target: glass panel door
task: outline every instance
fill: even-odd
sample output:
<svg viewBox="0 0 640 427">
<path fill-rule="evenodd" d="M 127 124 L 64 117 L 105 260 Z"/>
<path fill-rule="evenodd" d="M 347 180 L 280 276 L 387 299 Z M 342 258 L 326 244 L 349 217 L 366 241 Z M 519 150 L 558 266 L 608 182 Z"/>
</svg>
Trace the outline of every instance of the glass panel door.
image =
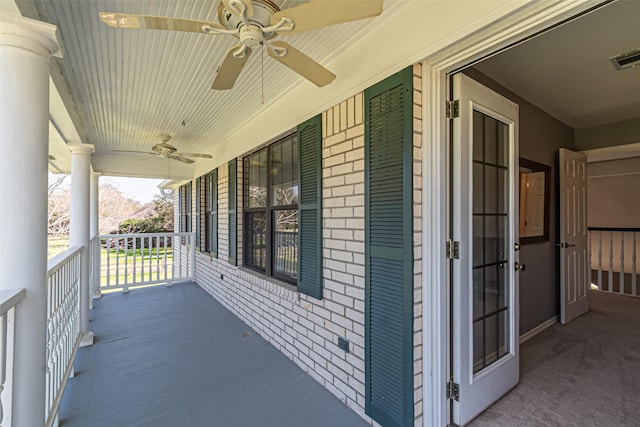
<svg viewBox="0 0 640 427">
<path fill-rule="evenodd" d="M 519 376 L 518 325 L 518 305 L 515 243 L 517 236 L 517 160 L 518 106 L 512 102 L 464 75 L 459 74 L 453 77 L 455 99 L 459 99 L 459 117 L 452 119 L 452 238 L 459 242 L 459 259 L 452 260 L 451 279 L 452 322 L 451 327 L 451 376 L 459 388 L 459 399 L 451 402 L 451 421 L 462 426 L 475 417 L 518 383 Z"/>
</svg>

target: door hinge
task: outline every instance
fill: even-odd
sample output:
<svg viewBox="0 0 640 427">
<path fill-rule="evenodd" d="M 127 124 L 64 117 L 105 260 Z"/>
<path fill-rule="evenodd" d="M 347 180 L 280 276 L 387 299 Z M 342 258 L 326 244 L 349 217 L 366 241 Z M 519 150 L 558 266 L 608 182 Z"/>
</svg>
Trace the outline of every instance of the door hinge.
<svg viewBox="0 0 640 427">
<path fill-rule="evenodd" d="M 446 255 L 447 259 L 459 259 L 460 253 L 460 245 L 458 241 L 455 241 L 450 239 L 446 243 Z"/>
<path fill-rule="evenodd" d="M 447 101 L 446 104 L 446 115 L 448 119 L 451 119 L 459 117 L 459 100 L 455 100 L 451 101 Z"/>
<path fill-rule="evenodd" d="M 447 382 L 446 391 L 447 398 L 448 400 L 452 400 L 459 401 L 460 393 L 460 389 L 459 384 L 456 383 L 452 381 Z"/>
</svg>

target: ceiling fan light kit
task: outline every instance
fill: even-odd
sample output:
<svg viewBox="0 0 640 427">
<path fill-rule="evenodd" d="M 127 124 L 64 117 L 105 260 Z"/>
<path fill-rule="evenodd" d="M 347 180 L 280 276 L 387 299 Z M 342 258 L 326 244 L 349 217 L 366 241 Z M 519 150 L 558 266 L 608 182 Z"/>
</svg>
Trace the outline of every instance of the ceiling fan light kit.
<svg viewBox="0 0 640 427">
<path fill-rule="evenodd" d="M 209 159 L 213 157 L 205 153 L 190 153 L 180 152 L 172 145 L 167 142 L 172 138 L 168 135 L 162 135 L 160 138 L 162 142 L 152 145 L 151 152 L 124 150 L 110 150 L 114 152 L 121 152 L 141 154 L 146 154 L 151 156 L 149 157 L 144 157 L 137 160 L 147 160 L 153 158 L 160 158 L 173 159 L 185 163 L 190 164 L 195 162 L 190 158 L 205 158 Z"/>
<path fill-rule="evenodd" d="M 232 88 L 254 49 L 260 46 L 266 47 L 269 56 L 321 88 L 337 78 L 334 74 L 308 56 L 284 41 L 271 41 L 277 36 L 284 36 L 327 26 L 374 17 L 382 14 L 383 0 L 313 0 L 288 9 L 281 10 L 272 0 L 221 0 L 218 7 L 218 23 L 167 17 L 102 12 L 98 15 L 103 22 L 114 28 L 147 29 L 194 32 L 215 35 L 231 35 L 239 38 L 240 44 L 229 50 L 218 69 L 211 89 L 220 90 L 227 90 Z"/>
</svg>

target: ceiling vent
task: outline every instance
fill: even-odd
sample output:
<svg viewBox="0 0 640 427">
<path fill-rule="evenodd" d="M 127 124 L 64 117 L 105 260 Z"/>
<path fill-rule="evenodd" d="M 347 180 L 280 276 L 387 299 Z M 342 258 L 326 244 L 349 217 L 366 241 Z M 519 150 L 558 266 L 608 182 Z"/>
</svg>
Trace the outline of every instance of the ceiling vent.
<svg viewBox="0 0 640 427">
<path fill-rule="evenodd" d="M 628 68 L 634 67 L 640 64 L 640 49 L 638 49 L 633 51 L 622 54 L 615 57 L 611 58 L 611 60 L 617 70 L 620 70 Z"/>
</svg>

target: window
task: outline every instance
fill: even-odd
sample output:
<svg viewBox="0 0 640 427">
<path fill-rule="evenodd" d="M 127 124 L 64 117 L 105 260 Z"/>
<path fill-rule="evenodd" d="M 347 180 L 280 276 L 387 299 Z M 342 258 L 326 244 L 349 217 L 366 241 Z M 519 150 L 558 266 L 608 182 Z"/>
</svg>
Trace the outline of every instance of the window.
<svg viewBox="0 0 640 427">
<path fill-rule="evenodd" d="M 205 215 L 205 250 L 217 258 L 218 250 L 217 217 L 218 199 L 218 169 L 215 169 L 204 177 L 205 187 L 205 194 L 204 201 L 205 205 L 204 209 Z"/>
<path fill-rule="evenodd" d="M 291 135 L 244 158 L 244 263 L 247 267 L 295 284 L 297 280 L 298 260 L 298 150 L 297 135 Z"/>
<path fill-rule="evenodd" d="M 196 196 L 195 229 L 196 249 L 200 251 L 204 250 L 204 246 L 202 243 L 202 223 L 201 219 L 203 210 L 203 206 L 202 206 L 204 199 L 202 196 L 202 192 L 203 188 L 202 183 L 203 177 L 198 177 L 196 180 Z"/>
<path fill-rule="evenodd" d="M 179 188 L 180 227 L 179 232 L 191 232 L 191 209 L 192 205 L 191 194 L 191 190 L 192 186 L 190 182 Z"/>
</svg>

